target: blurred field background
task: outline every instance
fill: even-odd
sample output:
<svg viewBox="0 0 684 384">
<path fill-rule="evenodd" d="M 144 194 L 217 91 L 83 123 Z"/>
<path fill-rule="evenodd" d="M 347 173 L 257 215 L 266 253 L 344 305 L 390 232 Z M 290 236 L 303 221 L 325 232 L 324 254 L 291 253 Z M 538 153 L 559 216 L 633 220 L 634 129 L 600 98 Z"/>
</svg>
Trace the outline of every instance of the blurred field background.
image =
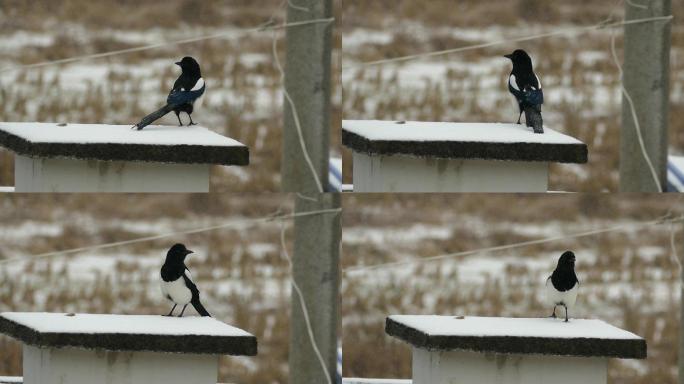
<svg viewBox="0 0 684 384">
<path fill-rule="evenodd" d="M 287 262 L 281 255 L 280 221 L 272 221 L 255 225 L 249 221 L 279 213 L 289 214 L 293 206 L 290 196 L 277 194 L 253 195 L 222 194 L 202 195 L 74 195 L 34 196 L 9 194 L 0 200 L 0 311 L 32 311 L 131 314 L 166 314 L 172 306 L 160 295 L 159 270 L 171 245 L 180 241 L 196 252 L 186 261 L 199 287 L 204 305 L 215 318 L 248 331 L 258 337 L 259 355 L 252 358 L 221 356 L 219 382 L 250 384 L 286 383 L 288 367 L 290 294 L 290 275 Z M 33 259 L 33 255 L 228 223 L 234 224 L 228 228 L 104 249 L 87 251 L 68 256 Z M 0 339 L 0 375 L 22 375 L 21 344 L 3 335 Z M 291 248 L 292 222 L 287 220 L 286 245 Z M 194 309 L 188 308 L 186 315 L 196 316 Z"/>
<path fill-rule="evenodd" d="M 601 319 L 647 338 L 649 357 L 645 360 L 612 360 L 609 364 L 609 383 L 637 384 L 656 383 L 677 383 L 677 354 L 679 331 L 679 270 L 670 248 L 670 224 L 665 224 L 558 241 L 496 252 L 368 270 L 354 271 L 346 268 L 409 260 L 569 234 L 653 220 L 667 214 L 678 216 L 684 213 L 683 199 L 673 195 L 502 195 L 402 195 L 344 195 L 342 267 L 343 377 L 411 378 L 411 353 L 408 345 L 384 334 L 385 316 L 392 314 L 425 314 L 528 317 L 548 317 L 551 310 L 545 303 L 544 282 L 553 270 L 561 253 L 566 250 L 573 250 L 577 257 L 576 267 L 581 286 L 576 307 L 570 316 Z M 684 256 L 684 226 L 680 223 L 675 225 L 675 242 L 679 257 Z"/>
<path fill-rule="evenodd" d="M 105 1 L 73 0 L 8 0 L 0 2 L 0 121 L 132 124 L 165 103 L 167 93 L 180 72 L 174 62 L 187 55 L 197 58 L 208 87 L 202 104 L 192 116 L 195 121 L 217 132 L 236 139 L 250 147 L 250 167 L 214 167 L 211 179 L 211 191 L 279 191 L 282 129 L 282 91 L 279 74 L 272 58 L 272 31 L 243 34 L 242 29 L 253 28 L 267 21 L 275 13 L 277 23 L 284 23 L 285 9 L 282 0 L 109 0 Z M 28 64 L 214 34 L 226 32 L 227 37 L 56 66 L 10 71 L 1 69 Z M 341 44 L 340 33 L 334 28 L 332 123 L 338 126 L 340 119 L 339 55 Z M 13 155 L 0 149 L 0 185 L 13 185 Z M 333 152 L 339 157 L 339 126 L 335 127 L 337 134 L 331 135 Z M 284 63 L 285 33 L 281 29 L 278 44 L 281 60 Z M 159 123 L 178 124 L 174 113 L 165 116 Z M 336 19 L 339 20 L 340 7 L 336 6 Z"/>
<path fill-rule="evenodd" d="M 358 63 L 448 49 L 564 29 L 598 24 L 614 13 L 613 20 L 618 22 L 624 15 L 621 1 L 501 0 L 486 1 L 466 0 L 434 0 L 427 2 L 408 0 L 345 0 L 343 4 L 342 32 L 343 36 L 343 119 L 368 119 L 485 122 L 516 122 L 518 111 L 505 85 L 512 63 L 501 56 L 521 47 L 530 53 L 544 87 L 545 101 L 543 112 L 545 126 L 573 136 L 585 142 L 589 148 L 589 163 L 584 165 L 551 165 L 549 190 L 582 191 L 616 191 L 618 187 L 619 137 L 621 102 L 618 72 L 610 53 L 610 31 L 606 29 L 574 36 L 552 37 L 405 62 L 366 67 L 349 67 Z M 671 69 L 670 154 L 684 154 L 684 28 L 679 21 L 684 15 L 684 1 L 673 1 Z M 351 183 L 351 152 L 345 148 L 343 154 L 345 183 Z M 622 58 L 622 28 L 617 28 L 616 48 Z"/>
</svg>

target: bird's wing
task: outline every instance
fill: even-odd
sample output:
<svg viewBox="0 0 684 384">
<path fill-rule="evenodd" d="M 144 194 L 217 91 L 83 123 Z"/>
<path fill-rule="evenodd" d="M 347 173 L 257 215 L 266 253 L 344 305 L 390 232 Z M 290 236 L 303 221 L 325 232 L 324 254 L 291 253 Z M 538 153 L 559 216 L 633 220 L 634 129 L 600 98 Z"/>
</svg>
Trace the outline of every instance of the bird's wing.
<svg viewBox="0 0 684 384">
<path fill-rule="evenodd" d="M 523 93 L 524 97 L 524 99 L 528 104 L 537 106 L 543 104 L 544 101 L 543 92 L 541 89 L 532 89 L 526 88 Z"/>
<path fill-rule="evenodd" d="M 207 310 L 204 307 L 200 301 L 199 295 L 199 291 L 197 287 L 194 283 L 191 278 L 189 269 L 186 268 L 183 274 L 183 277 L 186 285 L 192 294 L 191 302 L 193 306 L 196 310 L 201 316 L 211 316 Z"/>
<path fill-rule="evenodd" d="M 205 83 L 203 79 L 204 78 L 199 78 L 195 84 L 190 90 L 191 91 L 198 91 L 203 88 L 205 87 Z"/>
<path fill-rule="evenodd" d="M 185 104 L 193 102 L 203 95 L 205 88 L 203 87 L 198 90 L 184 91 L 183 90 L 173 91 L 168 95 L 167 99 L 167 103 L 173 105 L 178 105 Z"/>
<path fill-rule="evenodd" d="M 193 297 L 193 298 L 199 296 L 199 292 L 197 287 L 190 277 L 187 275 L 189 275 L 189 271 L 186 267 L 186 269 L 183 274 L 183 278 L 186 285 L 191 292 Z"/>
<path fill-rule="evenodd" d="M 518 84 L 517 86 L 517 81 L 515 76 L 514 74 L 510 74 L 509 79 L 509 86 L 516 90 L 516 91 L 520 91 Z"/>
<path fill-rule="evenodd" d="M 170 95 L 171 93 L 179 91 L 184 90 L 183 85 L 183 81 L 182 76 L 175 81 L 172 90 L 170 91 Z"/>
<path fill-rule="evenodd" d="M 167 104 L 176 105 L 180 105 L 190 103 L 192 103 L 203 95 L 205 88 L 205 81 L 200 77 L 194 84 L 188 85 L 186 80 L 182 76 L 174 83 L 174 87 L 167 97 Z"/>
<path fill-rule="evenodd" d="M 186 267 L 184 272 L 187 276 L 190 281 L 194 283 L 194 279 L 193 281 L 192 276 L 190 270 Z"/>
</svg>

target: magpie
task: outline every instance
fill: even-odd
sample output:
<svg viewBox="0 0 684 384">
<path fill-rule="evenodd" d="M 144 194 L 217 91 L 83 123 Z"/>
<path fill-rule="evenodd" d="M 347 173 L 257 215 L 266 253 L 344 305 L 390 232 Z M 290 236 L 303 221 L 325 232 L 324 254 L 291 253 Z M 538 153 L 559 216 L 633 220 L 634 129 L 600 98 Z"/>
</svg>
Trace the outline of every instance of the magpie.
<svg viewBox="0 0 684 384">
<path fill-rule="evenodd" d="M 189 302 L 201 316 L 211 316 L 200 302 L 199 291 L 197 287 L 191 278 L 189 269 L 185 265 L 184 261 L 187 255 L 194 252 L 189 250 L 182 244 L 179 243 L 172 246 L 167 253 L 166 259 L 161 269 L 161 290 L 164 297 L 173 302 L 174 306 L 166 316 L 171 316 L 177 305 L 183 305 L 183 309 L 178 317 L 182 316 Z"/>
<path fill-rule="evenodd" d="M 557 306 L 561 306 L 565 307 L 565 322 L 568 322 L 568 309 L 573 307 L 576 301 L 578 290 L 580 283 L 574 271 L 575 261 L 575 257 L 574 253 L 570 251 L 566 251 L 560 257 L 556 268 L 552 274 L 546 281 L 546 291 L 548 300 L 553 306 L 553 314 L 549 317 L 556 318 L 555 310 Z"/>
<path fill-rule="evenodd" d="M 538 76 L 534 73 L 531 58 L 524 50 L 517 49 L 512 53 L 504 56 L 512 61 L 513 67 L 508 80 L 508 86 L 509 92 L 513 94 L 518 104 L 520 113 L 517 124 L 520 124 L 521 117 L 524 111 L 526 119 L 526 125 L 533 128 L 534 133 L 543 133 L 543 122 L 541 114 L 541 106 L 543 103 L 543 95 L 542 86 Z"/>
<path fill-rule="evenodd" d="M 191 116 L 196 101 L 201 98 L 205 91 L 205 82 L 201 75 L 200 66 L 194 58 L 187 56 L 180 61 L 175 63 L 181 67 L 182 73 L 175 82 L 172 89 L 167 97 L 167 104 L 158 110 L 146 116 L 132 128 L 140 130 L 172 111 L 174 111 L 179 121 L 179 126 L 183 125 L 180 116 L 180 112 L 186 112 L 191 120 L 188 126 L 195 125 Z"/>
</svg>

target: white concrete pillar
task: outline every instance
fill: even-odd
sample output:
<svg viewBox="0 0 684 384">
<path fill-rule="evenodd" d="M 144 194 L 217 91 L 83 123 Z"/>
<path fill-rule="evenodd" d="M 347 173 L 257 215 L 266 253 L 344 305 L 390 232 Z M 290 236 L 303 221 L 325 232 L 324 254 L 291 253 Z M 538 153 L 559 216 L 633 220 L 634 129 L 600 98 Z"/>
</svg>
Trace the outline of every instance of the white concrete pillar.
<svg viewBox="0 0 684 384">
<path fill-rule="evenodd" d="M 148 162 L 134 162 L 91 160 L 83 160 L 67 158 L 32 158 L 16 154 L 15 159 L 15 192 L 22 192 L 133 192 L 208 193 L 209 187 L 210 164 L 175 164 Z"/>
<path fill-rule="evenodd" d="M 24 344 L 23 350 L 24 384 L 46 384 L 50 383 L 71 384 L 217 384 L 218 355 L 182 354 L 174 353 L 91 350 L 72 348 L 40 348 Z"/>
<path fill-rule="evenodd" d="M 353 152 L 353 172 L 354 192 L 503 192 L 528 192 L 535 193 L 546 192 L 548 188 L 548 173 L 549 163 L 541 162 L 504 161 L 473 159 L 455 159 L 425 158 L 401 155 L 383 155 L 371 156 L 365 153 Z"/>
<path fill-rule="evenodd" d="M 415 315 L 393 315 L 386 319 L 386 333 L 408 343 L 412 348 L 412 384 L 578 384 L 607 384 L 607 361 L 611 358 L 645 359 L 647 354 L 646 341 L 641 337 L 596 319 L 575 319 L 565 322 L 561 319 Z"/>
<path fill-rule="evenodd" d="M 159 315 L 127 315 L 27 312 L 2 312 L 0 316 L 0 332 L 23 342 L 23 374 L 24 384 L 215 384 L 217 379 L 219 355 L 255 356 L 257 352 L 257 338 L 245 331 L 209 317 L 190 316 L 182 317 L 170 317 Z"/>
<path fill-rule="evenodd" d="M 576 384 L 607 384 L 607 358 L 591 357 L 579 357 L 488 353 L 464 351 L 430 351 L 413 347 L 413 384 L 479 384 L 483 383 L 494 384 Z"/>
<path fill-rule="evenodd" d="M 342 124 L 342 143 L 353 151 L 353 192 L 465 192 L 469 193 L 486 192 L 547 192 L 549 163 L 586 163 L 588 159 L 587 146 L 579 140 L 547 128 L 543 134 L 536 134 L 529 128 L 522 125 L 495 123 L 470 123 L 358 120 L 344 120 Z"/>
<path fill-rule="evenodd" d="M 205 193 L 209 191 L 210 165 L 235 166 L 245 166 L 249 164 L 249 148 L 241 143 L 200 126 L 166 126 L 150 125 L 139 132 L 126 125 L 31 123 L 0 122 L 0 145 L 15 153 L 15 192 L 98 192 Z"/>
</svg>

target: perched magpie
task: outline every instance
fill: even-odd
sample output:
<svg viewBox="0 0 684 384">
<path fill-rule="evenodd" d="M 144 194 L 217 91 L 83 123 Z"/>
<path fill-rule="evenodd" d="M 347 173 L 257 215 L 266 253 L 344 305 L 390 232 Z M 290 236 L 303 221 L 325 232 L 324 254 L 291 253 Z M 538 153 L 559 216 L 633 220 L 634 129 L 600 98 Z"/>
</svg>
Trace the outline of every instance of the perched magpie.
<svg viewBox="0 0 684 384">
<path fill-rule="evenodd" d="M 150 124 L 172 111 L 174 111 L 178 119 L 180 127 L 183 125 L 180 116 L 180 112 L 186 112 L 191 120 L 188 125 L 195 125 L 192 119 L 191 115 L 193 111 L 195 102 L 204 94 L 205 88 L 205 83 L 201 75 L 200 66 L 194 58 L 187 56 L 180 61 L 175 63 L 181 67 L 182 73 L 175 82 L 173 88 L 167 97 L 167 104 L 158 110 L 146 116 L 138 123 L 132 127 L 140 131 L 146 126 Z"/>
<path fill-rule="evenodd" d="M 524 50 L 518 49 L 512 53 L 504 56 L 512 61 L 513 67 L 508 80 L 508 87 L 509 91 L 515 97 L 519 107 L 520 112 L 517 124 L 520 124 L 520 120 L 523 112 L 525 113 L 527 126 L 533 128 L 534 133 L 543 133 L 543 122 L 541 114 L 541 106 L 543 103 L 543 95 L 542 86 L 538 76 L 534 73 L 531 58 Z"/>
<path fill-rule="evenodd" d="M 575 257 L 574 253 L 570 251 L 566 251 L 561 255 L 556 268 L 550 277 L 546 281 L 546 287 L 547 297 L 550 303 L 553 304 L 553 312 L 551 317 L 556 318 L 555 310 L 557 306 L 561 306 L 565 307 L 565 322 L 568 322 L 568 309 L 573 307 L 576 301 L 578 290 L 580 284 L 574 271 L 575 261 Z"/>
<path fill-rule="evenodd" d="M 161 290 L 163 295 L 175 304 L 167 316 L 171 316 L 177 305 L 183 305 L 183 309 L 178 317 L 182 316 L 189 302 L 201 316 L 211 316 L 203 306 L 200 301 L 198 288 L 191 279 L 190 273 L 184 262 L 187 255 L 194 252 L 185 248 L 184 244 L 176 244 L 171 247 L 167 253 L 166 259 L 161 269 Z"/>
</svg>

